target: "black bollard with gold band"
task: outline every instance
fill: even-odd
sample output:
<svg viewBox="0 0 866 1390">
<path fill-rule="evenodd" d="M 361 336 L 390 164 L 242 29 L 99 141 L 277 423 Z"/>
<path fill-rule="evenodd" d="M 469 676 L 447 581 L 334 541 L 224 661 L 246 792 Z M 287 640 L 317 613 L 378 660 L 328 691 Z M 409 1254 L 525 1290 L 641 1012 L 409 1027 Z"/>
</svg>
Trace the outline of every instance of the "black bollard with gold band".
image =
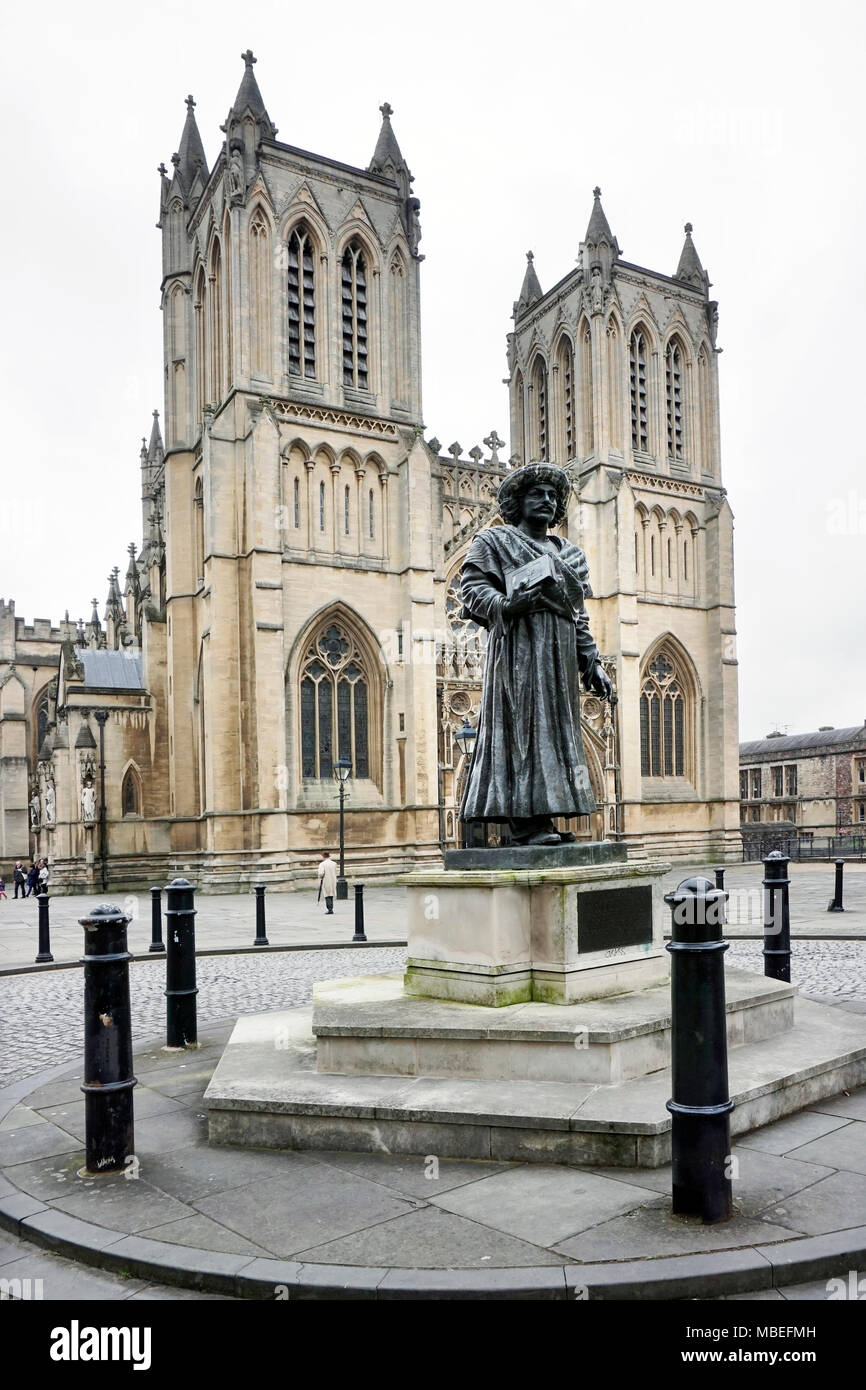
<svg viewBox="0 0 866 1390">
<path fill-rule="evenodd" d="M 716 889 L 708 878 L 694 877 L 683 881 L 664 898 L 672 910 L 672 938 L 667 947 L 672 956 L 672 1032 L 671 1043 L 672 1099 L 666 1104 L 671 1116 L 673 1214 L 700 1216 L 706 1224 L 728 1220 L 732 1213 L 732 1189 L 730 1171 L 730 1113 L 733 1107 L 728 1088 L 724 961 L 727 944 L 722 938 L 726 892 Z"/>
<path fill-rule="evenodd" d="M 86 1172 L 93 1175 L 122 1171 L 134 1151 L 133 1089 L 137 1083 L 133 1074 L 129 971 L 131 955 L 127 949 L 127 928 L 129 920 L 116 905 L 101 904 L 89 916 L 79 920 L 85 932 L 84 957 L 84 1025 L 85 1037 L 84 1080 L 81 1088 L 85 1096 Z"/>
</svg>

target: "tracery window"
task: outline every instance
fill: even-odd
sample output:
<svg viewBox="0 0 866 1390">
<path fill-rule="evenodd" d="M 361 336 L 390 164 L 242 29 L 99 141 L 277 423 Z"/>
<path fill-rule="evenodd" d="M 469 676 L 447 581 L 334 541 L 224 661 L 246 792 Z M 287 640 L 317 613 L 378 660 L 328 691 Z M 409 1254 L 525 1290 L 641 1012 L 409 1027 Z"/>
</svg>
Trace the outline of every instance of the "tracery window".
<svg viewBox="0 0 866 1390">
<path fill-rule="evenodd" d="M 366 390 L 369 384 L 368 365 L 367 274 L 367 263 L 362 249 L 356 241 L 352 241 L 343 253 L 341 280 L 343 345 L 343 381 L 345 386 Z"/>
<path fill-rule="evenodd" d="M 646 777 L 683 777 L 689 775 L 687 741 L 690 721 L 685 687 L 673 654 L 662 648 L 654 657 L 644 674 L 641 686 L 640 713 L 641 774 Z"/>
<path fill-rule="evenodd" d="M 644 331 L 638 327 L 631 335 L 629 358 L 632 450 L 638 452 L 648 452 L 647 377 L 647 340 Z"/>
<path fill-rule="evenodd" d="M 307 650 L 302 670 L 300 689 L 302 777 L 307 780 L 326 780 L 332 778 L 334 761 L 338 758 L 349 758 L 352 763 L 352 777 L 370 778 L 370 684 L 363 656 L 349 629 L 332 621 L 319 631 Z"/>
<path fill-rule="evenodd" d="M 668 458 L 677 459 L 684 459 L 684 424 L 683 391 L 684 356 L 679 341 L 675 338 L 669 343 L 666 353 L 666 405 Z"/>
<path fill-rule="evenodd" d="M 288 272 L 289 372 L 315 379 L 316 371 L 315 328 L 315 285 L 314 248 L 309 231 L 303 222 L 292 231 L 288 246 Z"/>
</svg>

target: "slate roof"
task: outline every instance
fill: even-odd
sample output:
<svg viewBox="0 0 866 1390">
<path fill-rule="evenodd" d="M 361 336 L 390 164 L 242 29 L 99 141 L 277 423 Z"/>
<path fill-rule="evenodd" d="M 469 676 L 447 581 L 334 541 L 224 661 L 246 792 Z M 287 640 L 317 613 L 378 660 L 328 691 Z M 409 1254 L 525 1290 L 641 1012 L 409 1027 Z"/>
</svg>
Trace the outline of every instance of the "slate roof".
<svg viewBox="0 0 866 1390">
<path fill-rule="evenodd" d="M 84 688 L 90 688 L 140 691 L 144 689 L 141 654 L 127 655 L 124 651 L 88 650 L 80 650 L 80 659 L 84 667 Z"/>
<path fill-rule="evenodd" d="M 800 750 L 809 751 L 846 744 L 860 737 L 866 747 L 866 724 L 858 726 L 815 731 L 799 734 L 768 738 L 741 743 L 738 748 L 741 762 L 764 754 L 779 755 L 788 755 Z"/>
</svg>

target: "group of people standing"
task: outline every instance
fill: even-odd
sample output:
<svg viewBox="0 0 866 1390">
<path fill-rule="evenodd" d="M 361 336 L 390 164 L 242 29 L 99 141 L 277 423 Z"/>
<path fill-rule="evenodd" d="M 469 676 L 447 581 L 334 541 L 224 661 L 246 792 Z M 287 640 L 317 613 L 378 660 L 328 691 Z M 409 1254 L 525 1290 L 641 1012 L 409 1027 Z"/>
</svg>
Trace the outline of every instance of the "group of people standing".
<svg viewBox="0 0 866 1390">
<path fill-rule="evenodd" d="M 19 896 L 23 898 L 47 892 L 50 874 L 47 859 L 42 858 L 31 861 L 29 868 L 25 868 L 24 862 L 19 859 L 15 864 L 12 874 L 12 880 L 14 887 L 13 897 L 17 899 Z M 0 898 L 7 898 L 5 878 L 0 874 Z"/>
</svg>

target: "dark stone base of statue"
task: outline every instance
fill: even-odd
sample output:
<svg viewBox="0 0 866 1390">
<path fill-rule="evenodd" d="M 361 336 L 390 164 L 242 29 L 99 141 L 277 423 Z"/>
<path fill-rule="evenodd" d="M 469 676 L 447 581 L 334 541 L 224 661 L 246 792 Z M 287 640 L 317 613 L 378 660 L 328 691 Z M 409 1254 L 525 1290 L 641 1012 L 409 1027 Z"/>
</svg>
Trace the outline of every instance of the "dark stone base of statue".
<svg viewBox="0 0 866 1390">
<path fill-rule="evenodd" d="M 627 853 L 625 844 L 611 841 L 600 841 L 580 844 L 568 843 L 548 845 L 512 845 L 499 848 L 470 848 L 445 851 L 444 861 L 446 870 L 507 870 L 572 868 L 593 865 L 623 863 L 627 861 Z"/>
</svg>

